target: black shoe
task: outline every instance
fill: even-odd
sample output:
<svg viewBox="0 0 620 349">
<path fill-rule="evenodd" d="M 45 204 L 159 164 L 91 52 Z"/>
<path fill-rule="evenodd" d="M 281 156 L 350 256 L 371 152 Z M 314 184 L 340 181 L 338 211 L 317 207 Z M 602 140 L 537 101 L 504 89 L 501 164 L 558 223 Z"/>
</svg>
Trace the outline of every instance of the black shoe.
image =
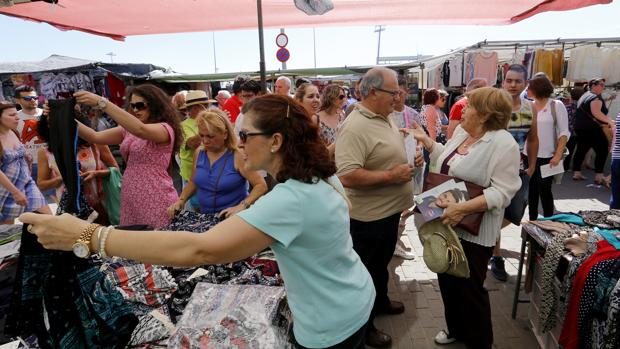
<svg viewBox="0 0 620 349">
<path fill-rule="evenodd" d="M 400 314 L 404 313 L 405 307 L 404 309 L 404 305 L 402 302 L 394 301 L 390 301 L 390 303 L 388 306 L 377 309 L 377 314 L 382 314 L 393 315 Z"/>
<path fill-rule="evenodd" d="M 373 327 L 369 328 L 366 333 L 365 344 L 372 347 L 377 348 L 387 348 L 391 347 L 392 341 L 391 336 L 377 329 L 373 326 Z"/>
<path fill-rule="evenodd" d="M 505 265 L 504 260 L 502 257 L 498 256 L 493 256 L 491 259 L 491 268 L 492 274 L 497 280 L 502 282 L 506 282 L 508 278 L 508 275 L 505 269 Z"/>
</svg>

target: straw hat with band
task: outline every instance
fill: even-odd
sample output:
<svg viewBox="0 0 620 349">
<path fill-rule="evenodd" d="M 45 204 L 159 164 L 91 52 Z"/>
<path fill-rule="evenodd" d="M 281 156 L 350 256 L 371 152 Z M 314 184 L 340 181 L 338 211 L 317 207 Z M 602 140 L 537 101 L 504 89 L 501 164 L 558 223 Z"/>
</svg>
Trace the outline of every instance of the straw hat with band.
<svg viewBox="0 0 620 349">
<path fill-rule="evenodd" d="M 218 101 L 211 99 L 209 99 L 205 91 L 199 90 L 189 90 L 186 96 L 186 101 L 184 105 L 183 104 L 183 109 L 190 107 L 194 105 L 203 104 L 207 105 L 212 103 L 216 103 Z"/>
<path fill-rule="evenodd" d="M 454 231 L 451 226 L 446 226 L 437 219 L 423 224 L 419 229 L 419 237 L 423 247 L 423 258 L 425 263 L 430 270 L 436 273 L 446 273 L 458 277 L 469 278 L 470 272 L 467 259 L 464 253 L 462 245 L 457 235 Z"/>
</svg>

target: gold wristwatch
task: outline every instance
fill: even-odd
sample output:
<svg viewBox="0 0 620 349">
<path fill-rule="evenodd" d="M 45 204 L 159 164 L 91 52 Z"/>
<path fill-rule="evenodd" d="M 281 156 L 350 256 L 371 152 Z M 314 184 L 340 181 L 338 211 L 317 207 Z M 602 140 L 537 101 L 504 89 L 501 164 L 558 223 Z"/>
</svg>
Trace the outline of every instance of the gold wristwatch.
<svg viewBox="0 0 620 349">
<path fill-rule="evenodd" d="M 73 252 L 77 257 L 81 258 L 85 258 L 89 257 L 90 253 L 90 242 L 93 234 L 97 228 L 102 227 L 99 224 L 91 223 L 84 230 L 80 236 L 73 245 L 72 248 Z"/>
</svg>

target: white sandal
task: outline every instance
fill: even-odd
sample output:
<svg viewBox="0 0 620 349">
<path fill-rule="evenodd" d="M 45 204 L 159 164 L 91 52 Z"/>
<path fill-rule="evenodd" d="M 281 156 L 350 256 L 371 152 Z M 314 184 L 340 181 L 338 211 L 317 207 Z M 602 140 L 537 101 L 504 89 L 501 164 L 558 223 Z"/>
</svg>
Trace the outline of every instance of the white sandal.
<svg viewBox="0 0 620 349">
<path fill-rule="evenodd" d="M 434 341 L 438 344 L 444 345 L 446 344 L 450 344 L 456 341 L 456 338 L 452 337 L 444 330 L 440 330 L 434 338 Z"/>
</svg>

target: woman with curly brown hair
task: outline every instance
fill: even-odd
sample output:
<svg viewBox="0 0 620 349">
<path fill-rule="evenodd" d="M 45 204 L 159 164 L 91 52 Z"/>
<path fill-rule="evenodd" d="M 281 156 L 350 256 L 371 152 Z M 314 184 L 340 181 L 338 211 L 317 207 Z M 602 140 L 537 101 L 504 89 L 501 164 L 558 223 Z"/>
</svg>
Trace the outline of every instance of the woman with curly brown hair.
<svg viewBox="0 0 620 349">
<path fill-rule="evenodd" d="M 265 95 L 246 103 L 243 108 L 244 117 L 239 135 L 246 170 L 265 170 L 279 182 L 271 191 L 260 198 L 252 206 L 225 220 L 204 234 L 157 231 L 127 231 L 91 226 L 87 222 L 68 215 L 45 218 L 41 215 L 25 214 L 19 219 L 30 225 L 27 229 L 38 236 L 38 240 L 48 249 L 72 250 L 74 244 L 107 254 L 159 265 L 196 265 L 224 263 L 243 259 L 269 247 L 274 251 L 285 285 L 288 303 L 292 312 L 294 341 L 297 348 L 364 348 L 365 328 L 374 302 L 375 292 L 370 275 L 353 249 L 349 228 L 349 208 L 342 184 L 335 175 L 336 167 L 318 134 L 316 125 L 308 116 L 302 105 L 287 96 Z M 76 243 L 82 233 L 94 230 L 92 238 Z"/>
<path fill-rule="evenodd" d="M 175 153 L 179 150 L 182 140 L 182 134 L 178 112 L 173 106 L 169 97 L 158 87 L 148 84 L 132 87 L 128 93 L 127 100 L 127 111 L 109 102 L 105 98 L 89 92 L 83 91 L 76 92 L 74 96 L 78 103 L 98 108 L 107 113 L 119 126 L 104 131 L 98 132 L 80 123 L 78 129 L 79 136 L 91 144 L 120 145 L 120 150 L 127 167 L 122 177 L 120 225 L 149 225 L 156 228 L 166 225 L 169 221 L 166 209 L 179 198 L 168 171 Z"/>
</svg>

